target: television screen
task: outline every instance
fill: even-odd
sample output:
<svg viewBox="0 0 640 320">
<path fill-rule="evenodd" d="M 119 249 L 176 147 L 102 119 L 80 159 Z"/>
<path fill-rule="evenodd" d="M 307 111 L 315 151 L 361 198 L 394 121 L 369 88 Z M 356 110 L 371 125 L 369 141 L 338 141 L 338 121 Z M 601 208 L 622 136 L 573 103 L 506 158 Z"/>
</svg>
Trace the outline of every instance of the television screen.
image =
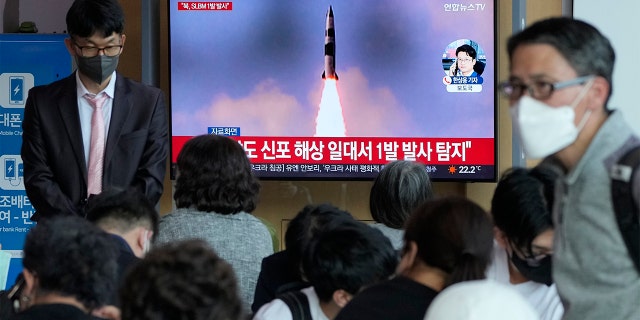
<svg viewBox="0 0 640 320">
<path fill-rule="evenodd" d="M 495 89 L 495 0 L 454 1 L 442 0 L 390 2 L 386 0 L 351 1 L 247 0 L 231 2 L 202 2 L 169 0 L 172 161 L 174 165 L 181 148 L 189 138 L 203 134 L 229 135 L 243 146 L 258 177 L 278 179 L 369 179 L 375 177 L 385 163 L 395 160 L 411 160 L 423 163 L 434 180 L 495 181 L 496 112 Z"/>
</svg>

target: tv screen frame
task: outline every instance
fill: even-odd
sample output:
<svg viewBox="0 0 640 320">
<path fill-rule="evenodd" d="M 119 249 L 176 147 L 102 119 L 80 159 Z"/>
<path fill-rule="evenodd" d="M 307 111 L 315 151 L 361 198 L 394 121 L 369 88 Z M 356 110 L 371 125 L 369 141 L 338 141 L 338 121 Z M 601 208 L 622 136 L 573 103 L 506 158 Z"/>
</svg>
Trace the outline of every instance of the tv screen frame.
<svg viewBox="0 0 640 320">
<path fill-rule="evenodd" d="M 293 180 L 367 180 L 375 178 L 386 163 L 397 159 L 423 162 L 433 181 L 495 182 L 497 174 L 497 98 L 495 90 L 497 78 L 497 0 L 476 0 L 467 2 L 435 1 L 392 3 L 387 1 L 313 2 L 264 0 L 229 2 L 169 1 L 168 5 L 171 108 L 171 178 L 175 179 L 175 162 L 182 145 L 192 137 L 201 134 L 223 134 L 237 140 L 245 149 L 257 176 L 262 179 Z M 474 76 L 451 75 L 450 67 L 456 60 L 456 48 L 469 44 L 476 52 Z"/>
</svg>

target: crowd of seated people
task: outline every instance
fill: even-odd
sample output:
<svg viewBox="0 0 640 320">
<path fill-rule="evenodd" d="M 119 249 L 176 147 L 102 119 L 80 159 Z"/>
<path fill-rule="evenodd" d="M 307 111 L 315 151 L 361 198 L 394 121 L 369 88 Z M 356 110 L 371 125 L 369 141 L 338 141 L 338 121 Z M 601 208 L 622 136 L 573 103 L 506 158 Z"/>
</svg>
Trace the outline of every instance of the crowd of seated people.
<svg viewBox="0 0 640 320">
<path fill-rule="evenodd" d="M 439 292 L 450 285 L 463 281 L 483 279 L 492 249 L 492 224 L 486 212 L 475 203 L 463 197 L 445 197 L 428 201 L 418 208 L 407 220 L 401 260 L 397 269 L 397 274 L 394 278 L 369 287 L 358 294 L 341 312 L 336 319 L 390 319 L 397 318 L 400 312 L 403 319 L 422 319 L 429 305 Z"/>
<path fill-rule="evenodd" d="M 337 217 L 319 227 L 308 243 L 303 255 L 302 264 L 303 278 L 309 282 L 309 287 L 296 291 L 291 291 L 280 294 L 271 302 L 261 307 L 257 312 L 254 319 L 270 319 L 279 320 L 307 318 L 312 319 L 333 319 L 338 312 L 356 295 L 364 288 L 380 281 L 385 280 L 394 273 L 397 263 L 397 255 L 390 242 L 380 231 L 369 227 L 365 223 L 349 218 Z M 327 210 L 340 210 L 334 207 Z"/>
<path fill-rule="evenodd" d="M 107 190 L 91 199 L 86 207 L 87 219 L 58 217 L 43 220 L 29 233 L 25 246 L 25 267 L 17 295 L 11 296 L 17 307 L 13 315 L 0 315 L 0 319 L 55 319 L 61 315 L 66 319 L 323 319 L 437 319 L 453 309 L 448 319 L 463 319 L 464 310 L 480 303 L 470 298 L 491 288 L 518 294 L 510 308 L 521 309 L 518 319 L 557 319 L 562 313 L 553 285 L 541 278 L 542 270 L 526 264 L 533 258 L 542 265 L 551 254 L 548 233 L 553 230 L 549 220 L 553 174 L 541 168 L 509 170 L 498 183 L 490 214 L 468 198 L 456 196 L 433 197 L 430 180 L 422 176 L 418 166 L 402 161 L 391 162 L 372 185 L 371 210 L 377 210 L 378 221 L 387 222 L 402 234 L 401 251 L 396 250 L 388 233 L 357 220 L 348 212 L 329 204 L 307 205 L 293 218 L 285 233 L 285 249 L 271 255 L 272 241 L 266 227 L 250 213 L 255 207 L 260 187 L 240 146 L 231 138 L 207 135 L 194 138 L 187 143 L 178 157 L 178 178 L 175 197 L 178 209 L 161 218 L 141 194 L 132 190 Z M 524 290 L 523 283 L 550 294 L 541 295 Z M 481 305 L 489 306 L 496 301 L 489 299 Z M 87 274 L 79 273 L 71 269 L 88 270 Z M 513 260 L 523 260 L 525 268 Z M 398 210 L 389 210 L 396 202 Z M 535 318 L 528 318 L 533 309 Z"/>
</svg>

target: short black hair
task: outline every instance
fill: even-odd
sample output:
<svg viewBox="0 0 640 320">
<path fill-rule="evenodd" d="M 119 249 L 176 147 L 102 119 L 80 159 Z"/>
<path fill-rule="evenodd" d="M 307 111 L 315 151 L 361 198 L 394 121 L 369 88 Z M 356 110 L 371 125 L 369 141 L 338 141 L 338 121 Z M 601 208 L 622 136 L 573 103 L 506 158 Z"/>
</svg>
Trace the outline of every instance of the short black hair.
<svg viewBox="0 0 640 320">
<path fill-rule="evenodd" d="M 28 232 L 25 243 L 23 263 L 24 267 L 35 275 L 37 279 L 37 293 L 55 293 L 65 296 L 73 297 L 80 301 L 86 308 L 91 309 L 104 305 L 116 290 L 117 252 L 109 235 L 84 219 L 74 216 L 61 216 L 42 220 Z"/>
<path fill-rule="evenodd" d="M 185 143 L 177 158 L 177 176 L 174 197 L 177 208 L 184 208 L 195 207 L 198 211 L 213 212 L 221 214 L 233 214 L 241 212 L 251 213 L 255 209 L 260 189 L 259 180 L 254 176 L 250 163 L 244 150 L 240 144 L 231 138 L 219 135 L 201 135 L 193 138 Z"/>
<path fill-rule="evenodd" d="M 114 33 L 119 34 L 123 34 L 125 18 L 122 8 L 117 0 L 75 0 L 66 15 L 67 32 L 72 36 L 89 37 L 96 33 L 100 34 L 104 37 L 107 37 Z"/>
<path fill-rule="evenodd" d="M 314 235 L 326 227 L 329 228 L 336 224 L 340 224 L 343 219 L 353 220 L 351 214 L 330 204 L 306 205 L 289 223 L 285 235 L 285 241 L 286 249 L 289 253 L 290 260 L 295 264 L 294 269 L 301 272 L 301 265 L 304 253 Z"/>
<path fill-rule="evenodd" d="M 231 265 L 217 255 L 204 240 L 193 239 L 171 243 L 153 249 L 137 264 L 130 270 L 120 291 L 123 319 L 134 320 L 155 320 L 186 319 L 197 320 L 220 319 L 239 320 L 243 317 L 242 303 L 239 295 L 237 280 Z"/>
<path fill-rule="evenodd" d="M 615 53 L 610 41 L 593 26 L 583 21 L 567 17 L 554 17 L 538 21 L 520 32 L 511 36 L 507 43 L 507 51 L 511 59 L 514 52 L 519 46 L 529 44 L 546 44 L 555 48 L 576 72 L 578 76 L 596 75 L 605 78 L 609 84 L 609 98 L 613 89 L 612 77 L 615 60 Z"/>
<path fill-rule="evenodd" d="M 468 54 L 472 59 L 476 59 L 477 55 L 477 51 L 471 45 L 467 44 L 463 44 L 456 49 L 456 56 L 457 56 L 459 52 L 464 52 Z"/>
<path fill-rule="evenodd" d="M 437 268 L 447 273 L 446 286 L 463 281 L 484 279 L 486 268 L 489 262 L 493 246 L 493 226 L 488 214 L 478 205 L 469 199 L 458 196 L 448 196 L 428 201 L 417 209 L 408 221 L 405 233 L 405 252 L 410 241 L 416 242 L 417 248 L 417 258 L 429 266 Z"/>
<path fill-rule="evenodd" d="M 391 228 L 402 229 L 410 214 L 420 205 L 433 197 L 433 192 L 431 182 L 428 174 L 424 165 L 416 162 L 400 160 L 388 163 L 377 176 L 371 188 L 369 204 L 371 214 L 374 220 Z"/>
<path fill-rule="evenodd" d="M 151 203 L 144 194 L 132 188 L 126 190 L 114 188 L 103 191 L 98 195 L 89 198 L 86 208 L 87 220 L 101 227 L 105 228 L 114 229 L 123 234 L 139 226 L 152 230 L 154 233 L 154 238 L 158 233 L 158 214 Z"/>
<path fill-rule="evenodd" d="M 343 220 L 340 224 L 322 230 L 314 236 L 305 252 L 303 263 L 304 274 L 312 285 L 320 301 L 325 302 L 331 301 L 334 291 L 341 289 L 353 295 L 357 294 L 363 288 L 389 278 L 394 272 L 398 262 L 398 257 L 389 240 L 379 230 L 372 228 L 364 223 L 356 220 Z"/>
<path fill-rule="evenodd" d="M 545 231 L 553 228 L 552 213 L 552 208 L 554 197 L 555 182 L 558 176 L 554 171 L 538 165 L 532 169 L 520 168 L 513 168 L 504 173 L 497 185 L 491 203 L 491 212 L 495 226 L 503 232 L 512 244 L 519 248 L 526 248 L 528 254 L 532 254 L 531 242 L 540 234 Z"/>
</svg>

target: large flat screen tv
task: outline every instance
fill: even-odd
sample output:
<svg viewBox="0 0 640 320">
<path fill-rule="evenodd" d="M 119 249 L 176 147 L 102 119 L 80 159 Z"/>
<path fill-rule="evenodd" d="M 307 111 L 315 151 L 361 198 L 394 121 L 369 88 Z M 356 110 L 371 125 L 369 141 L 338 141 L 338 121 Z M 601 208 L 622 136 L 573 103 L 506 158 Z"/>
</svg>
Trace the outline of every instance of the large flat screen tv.
<svg viewBox="0 0 640 320">
<path fill-rule="evenodd" d="M 276 179 L 370 179 L 376 176 L 384 164 L 394 160 L 411 160 L 423 163 L 434 181 L 496 181 L 495 20 L 495 0 L 452 1 L 432 0 L 391 2 L 387 0 L 348 1 L 246 0 L 231 2 L 202 2 L 169 0 L 172 164 L 187 139 L 200 134 L 224 134 L 237 140 L 245 149 L 258 177 Z"/>
</svg>

